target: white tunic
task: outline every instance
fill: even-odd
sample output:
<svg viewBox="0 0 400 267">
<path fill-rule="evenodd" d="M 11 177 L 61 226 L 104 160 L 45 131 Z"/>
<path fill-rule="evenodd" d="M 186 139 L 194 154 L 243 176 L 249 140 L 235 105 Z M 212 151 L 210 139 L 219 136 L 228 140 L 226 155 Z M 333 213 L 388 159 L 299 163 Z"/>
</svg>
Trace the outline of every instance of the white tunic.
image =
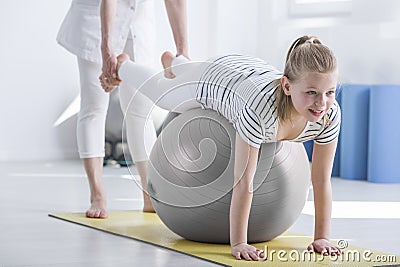
<svg viewBox="0 0 400 267">
<path fill-rule="evenodd" d="M 73 0 L 70 8 L 60 28 L 57 38 L 57 42 L 62 46 L 75 55 L 83 59 L 101 64 L 101 52 L 100 47 L 101 43 L 100 0 Z M 112 35 L 112 47 L 115 54 L 120 54 L 124 49 L 127 39 L 131 36 L 134 41 L 135 60 L 140 61 L 140 57 L 145 58 L 152 50 L 152 44 L 148 41 L 153 39 L 154 33 L 154 9 L 152 0 L 117 0 L 116 13 Z"/>
</svg>

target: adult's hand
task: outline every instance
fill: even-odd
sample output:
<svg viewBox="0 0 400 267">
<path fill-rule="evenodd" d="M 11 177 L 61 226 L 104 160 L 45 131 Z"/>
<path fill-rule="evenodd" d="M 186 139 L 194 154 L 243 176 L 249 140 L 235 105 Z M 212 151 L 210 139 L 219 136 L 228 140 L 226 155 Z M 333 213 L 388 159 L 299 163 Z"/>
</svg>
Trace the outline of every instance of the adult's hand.
<svg viewBox="0 0 400 267">
<path fill-rule="evenodd" d="M 100 77 L 108 87 L 115 86 L 119 85 L 119 81 L 117 77 L 117 59 L 114 53 L 109 50 L 107 51 L 103 51 L 102 49 L 103 66 L 102 64 L 102 73 Z"/>
</svg>

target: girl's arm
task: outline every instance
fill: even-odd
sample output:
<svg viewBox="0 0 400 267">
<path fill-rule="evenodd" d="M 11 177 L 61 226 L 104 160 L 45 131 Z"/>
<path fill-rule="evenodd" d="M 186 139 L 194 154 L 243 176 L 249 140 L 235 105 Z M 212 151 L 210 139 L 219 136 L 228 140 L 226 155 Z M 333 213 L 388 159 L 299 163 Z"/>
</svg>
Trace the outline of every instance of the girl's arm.
<svg viewBox="0 0 400 267">
<path fill-rule="evenodd" d="M 165 0 L 165 5 L 173 35 L 177 51 L 177 55 L 175 56 L 183 55 L 189 59 L 188 53 L 187 34 L 186 11 L 186 0 Z"/>
<path fill-rule="evenodd" d="M 337 143 L 337 139 L 328 144 L 321 145 L 314 143 L 314 146 L 312 160 L 312 168 L 311 173 L 314 196 L 315 218 L 314 241 L 313 243 L 309 245 L 308 249 L 327 255 L 328 254 L 339 254 L 341 253 L 340 249 L 333 245 L 329 242 L 330 232 L 330 227 L 332 203 L 331 178 L 331 174 Z"/>
<path fill-rule="evenodd" d="M 247 233 L 249 216 L 253 194 L 253 179 L 256 169 L 259 149 L 253 147 L 249 145 L 236 133 L 235 163 L 234 170 L 234 185 L 231 202 L 230 211 L 230 240 L 232 251 L 232 255 L 239 259 L 243 258 L 247 260 L 258 260 L 261 256 L 261 251 L 247 244 Z"/>
</svg>

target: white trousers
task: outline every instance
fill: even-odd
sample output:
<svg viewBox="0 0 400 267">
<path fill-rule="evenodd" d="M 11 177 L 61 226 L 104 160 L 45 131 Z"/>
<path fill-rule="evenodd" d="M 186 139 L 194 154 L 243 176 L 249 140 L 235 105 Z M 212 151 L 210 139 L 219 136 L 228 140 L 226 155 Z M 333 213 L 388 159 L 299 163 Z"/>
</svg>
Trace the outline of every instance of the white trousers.
<svg viewBox="0 0 400 267">
<path fill-rule="evenodd" d="M 132 61 L 127 61 L 122 64 L 119 69 L 118 74 L 122 81 L 120 94 L 130 101 L 127 108 L 126 124 L 129 125 L 129 120 L 134 119 L 128 114 L 132 114 L 131 109 L 135 109 L 135 104 L 144 95 L 150 99 L 156 105 L 164 109 L 180 113 L 196 108 L 200 108 L 201 104 L 196 99 L 196 92 L 198 83 L 204 71 L 207 66 L 207 62 L 190 62 L 182 56 L 174 59 L 172 63 L 172 71 L 177 77 L 173 79 L 169 79 L 165 78 L 163 72 L 157 71 L 147 66 L 136 63 Z M 137 128 L 133 129 L 127 129 L 127 135 L 128 139 L 142 140 L 142 145 L 137 147 L 145 147 L 143 143 L 146 143 L 146 135 L 147 128 L 140 124 L 142 133 Z M 152 107 L 147 106 L 147 118 L 150 119 L 149 115 L 152 111 Z M 149 155 L 150 150 L 142 151 Z"/>
<path fill-rule="evenodd" d="M 77 132 L 77 139 L 80 158 L 104 157 L 105 127 L 106 118 L 109 101 L 109 94 L 104 92 L 100 85 L 98 78 L 101 73 L 101 65 L 93 62 L 78 58 L 78 64 L 80 77 L 81 99 L 81 108 L 78 115 Z M 126 113 L 130 98 L 127 94 L 132 91 L 128 86 L 130 84 L 121 84 L 119 91 L 121 108 L 127 119 L 125 121 L 126 130 L 133 134 L 127 135 L 127 140 L 130 150 L 132 158 L 135 162 L 149 160 L 145 151 L 150 151 L 156 139 L 156 135 L 153 122 L 150 115 L 148 117 L 148 111 L 154 104 L 145 96 L 139 93 L 130 105 L 129 113 Z M 128 39 L 124 52 L 130 55 L 134 59 L 132 40 Z"/>
<path fill-rule="evenodd" d="M 147 66 L 131 61 L 126 61 L 120 66 L 118 74 L 122 81 L 121 85 L 130 89 L 125 94 L 130 97 L 132 104 L 129 105 L 128 110 L 134 107 L 133 103 L 136 103 L 136 98 L 145 95 L 158 106 L 167 110 L 181 113 L 190 109 L 202 107 L 196 100 L 196 92 L 198 83 L 208 62 L 192 62 L 181 56 L 174 59 L 172 63 L 172 72 L 177 76 L 173 79 L 166 79 L 162 71 L 157 71 Z"/>
</svg>

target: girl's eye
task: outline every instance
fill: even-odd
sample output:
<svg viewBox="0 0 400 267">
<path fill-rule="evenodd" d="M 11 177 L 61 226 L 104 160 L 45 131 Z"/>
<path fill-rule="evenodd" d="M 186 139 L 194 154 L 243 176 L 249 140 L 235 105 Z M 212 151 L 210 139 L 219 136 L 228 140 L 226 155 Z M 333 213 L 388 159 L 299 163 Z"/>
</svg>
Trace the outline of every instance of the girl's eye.
<svg viewBox="0 0 400 267">
<path fill-rule="evenodd" d="M 330 92 L 329 90 L 327 94 L 330 95 L 335 95 L 335 91 L 331 90 Z"/>
<path fill-rule="evenodd" d="M 315 95 L 316 93 L 316 91 L 307 91 L 307 94 L 310 95 Z"/>
</svg>

